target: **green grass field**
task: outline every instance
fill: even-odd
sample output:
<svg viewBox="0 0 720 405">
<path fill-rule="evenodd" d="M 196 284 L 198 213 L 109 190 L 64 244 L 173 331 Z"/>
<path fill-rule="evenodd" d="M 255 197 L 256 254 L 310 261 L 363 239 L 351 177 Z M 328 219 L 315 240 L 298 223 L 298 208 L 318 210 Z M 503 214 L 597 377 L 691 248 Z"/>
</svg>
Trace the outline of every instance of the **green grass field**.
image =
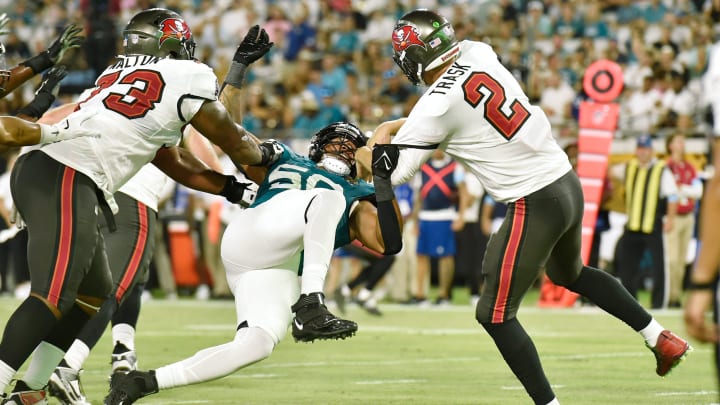
<svg viewBox="0 0 720 405">
<path fill-rule="evenodd" d="M 489 337 L 474 320 L 474 311 L 466 304 L 443 308 L 420 308 L 387 304 L 382 306 L 383 317 L 372 317 L 357 307 L 350 307 L 348 317 L 359 322 L 359 333 L 351 339 L 335 342 L 295 343 L 289 333 L 270 358 L 225 378 L 208 383 L 165 391 L 140 401 L 147 404 L 530 404 L 529 397 L 506 366 Z M 562 404 L 718 404 L 717 384 L 711 361 L 711 347 L 696 344 L 689 358 L 666 378 L 656 377 L 654 358 L 640 336 L 620 322 L 594 308 L 556 310 L 538 309 L 531 298 L 518 316 L 534 339 L 550 380 Z M 199 301 L 182 299 L 175 301 L 153 300 L 145 304 L 139 325 L 137 348 L 141 369 L 153 368 L 182 359 L 205 347 L 226 342 L 233 337 L 235 328 L 234 306 L 231 301 Z M 81 380 L 92 404 L 101 404 L 108 385 L 110 342 L 107 332 L 86 363 Z M 657 319 L 667 327 L 684 334 L 680 310 L 655 312 Z M 4 323 L 20 301 L 4 298 L 0 302 L 0 322 Z"/>
</svg>

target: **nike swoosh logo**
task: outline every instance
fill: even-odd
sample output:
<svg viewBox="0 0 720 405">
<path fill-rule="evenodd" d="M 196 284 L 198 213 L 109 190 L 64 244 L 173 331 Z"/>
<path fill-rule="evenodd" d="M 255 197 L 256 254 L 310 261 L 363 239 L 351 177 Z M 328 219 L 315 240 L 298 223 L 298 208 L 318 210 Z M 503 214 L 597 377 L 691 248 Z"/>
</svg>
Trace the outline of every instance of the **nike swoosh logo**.
<svg viewBox="0 0 720 405">
<path fill-rule="evenodd" d="M 303 330 L 303 325 L 297 321 L 297 319 L 294 320 L 295 327 L 299 330 Z"/>
</svg>

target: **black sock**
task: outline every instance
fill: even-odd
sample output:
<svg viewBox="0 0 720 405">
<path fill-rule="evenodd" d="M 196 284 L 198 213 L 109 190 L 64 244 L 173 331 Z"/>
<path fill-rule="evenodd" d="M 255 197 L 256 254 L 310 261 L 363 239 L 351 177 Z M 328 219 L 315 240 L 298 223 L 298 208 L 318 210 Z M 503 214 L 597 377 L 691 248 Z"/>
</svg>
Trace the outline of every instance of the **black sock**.
<svg viewBox="0 0 720 405">
<path fill-rule="evenodd" d="M 576 281 L 565 287 L 570 290 L 588 298 L 596 305 L 605 311 L 626 323 L 636 331 L 639 331 L 647 326 L 653 318 L 627 290 L 622 284 L 613 277 L 602 271 L 585 265 Z"/>
<path fill-rule="evenodd" d="M 17 371 L 37 346 L 50 332 L 58 322 L 57 318 L 41 299 L 31 295 L 21 303 L 7 322 L 0 345 L 0 360 Z"/>
<path fill-rule="evenodd" d="M 45 341 L 57 347 L 66 352 L 89 319 L 90 319 L 90 315 L 85 312 L 77 305 L 73 305 L 69 312 L 59 321 L 48 335 Z"/>
<path fill-rule="evenodd" d="M 138 283 L 133 288 L 124 298 L 119 306 L 115 311 L 111 319 L 112 321 L 112 325 L 116 325 L 121 323 L 128 324 L 135 328 L 139 317 L 142 299 L 142 294 L 145 287 L 145 283 Z"/>
<path fill-rule="evenodd" d="M 545 405 L 554 399 L 555 395 L 551 388 L 543 370 L 537 351 L 533 343 L 516 318 L 514 318 L 503 323 L 496 324 L 482 323 L 482 325 L 495 342 L 497 347 L 510 368 L 522 384 L 536 405 Z"/>
<path fill-rule="evenodd" d="M 112 296 L 103 302 L 97 314 L 87 321 L 78 335 L 77 338 L 83 342 L 88 348 L 92 349 L 97 343 L 104 333 L 117 306 L 116 300 Z"/>
</svg>

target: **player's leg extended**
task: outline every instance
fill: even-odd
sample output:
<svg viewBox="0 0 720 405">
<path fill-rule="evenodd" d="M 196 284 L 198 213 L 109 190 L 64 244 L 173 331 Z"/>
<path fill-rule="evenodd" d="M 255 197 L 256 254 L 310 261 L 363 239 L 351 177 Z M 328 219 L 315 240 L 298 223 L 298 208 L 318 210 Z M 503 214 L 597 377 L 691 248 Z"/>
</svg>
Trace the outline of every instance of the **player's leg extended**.
<svg viewBox="0 0 720 405">
<path fill-rule="evenodd" d="M 260 239 L 255 232 L 268 233 L 270 229 L 279 229 L 268 226 L 266 211 L 268 215 L 272 214 L 273 206 L 264 204 L 259 207 L 243 211 L 233 220 L 222 240 L 223 261 L 227 275 L 228 283 L 235 296 L 237 317 L 236 322 L 237 332 L 232 342 L 205 349 L 186 359 L 148 372 L 133 371 L 126 375 L 114 375 L 111 390 L 106 403 L 117 404 L 128 399 L 132 400 L 169 388 L 202 382 L 222 377 L 248 365 L 268 357 L 276 344 L 283 338 L 292 317 L 290 307 L 299 295 L 299 282 L 296 270 L 300 262 L 300 251 L 291 254 L 289 239 L 279 235 L 279 239 L 285 239 L 280 244 L 289 249 L 282 249 L 285 255 L 279 255 L 274 244 L 268 243 L 269 239 Z M 275 262 L 287 268 L 274 269 L 264 268 L 251 269 L 246 265 Z M 300 243 L 302 229 L 290 226 L 287 233 L 296 235 L 296 244 Z M 278 214 L 283 216 L 287 211 Z"/>
<path fill-rule="evenodd" d="M 8 370 L 17 369 L 16 363 L 21 363 L 42 340 L 49 338 L 59 318 L 63 317 L 63 334 L 73 336 L 100 304 L 109 291 L 110 285 L 109 273 L 89 291 L 79 291 L 79 287 L 95 256 L 98 240 L 96 207 L 97 201 L 96 188 L 89 178 L 68 168 L 49 158 L 39 150 L 21 157 L 16 165 L 11 181 L 14 199 L 31 233 L 29 245 L 29 263 L 31 274 L 31 296 L 22 303 L 6 325 L 6 332 L 0 345 L 0 383 L 4 389 L 7 383 Z M 67 349 L 65 339 L 58 335 L 51 343 L 62 346 L 61 351 Z M 42 387 L 45 383 L 39 384 L 37 379 L 33 383 Z"/>
<path fill-rule="evenodd" d="M 579 182 L 574 176 L 561 185 L 565 188 L 557 193 L 562 212 L 569 213 L 569 227 L 556 244 L 547 263 L 548 274 L 552 281 L 586 297 L 604 310 L 627 324 L 644 337 L 647 345 L 654 351 L 658 365 L 656 372 L 661 375 L 665 375 L 683 359 L 690 347 L 686 342 L 663 328 L 614 277 L 600 270 L 587 266 L 583 266 L 580 255 L 582 211 L 583 198 Z"/>
</svg>

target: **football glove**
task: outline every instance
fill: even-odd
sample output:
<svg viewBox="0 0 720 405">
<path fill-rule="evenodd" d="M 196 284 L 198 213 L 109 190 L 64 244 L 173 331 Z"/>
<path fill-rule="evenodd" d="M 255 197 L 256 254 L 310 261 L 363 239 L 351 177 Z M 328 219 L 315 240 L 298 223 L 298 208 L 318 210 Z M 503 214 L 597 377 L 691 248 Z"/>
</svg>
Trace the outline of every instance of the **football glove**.
<svg viewBox="0 0 720 405">
<path fill-rule="evenodd" d="M 271 139 L 264 142 L 259 145 L 262 155 L 262 159 L 256 166 L 270 166 L 278 160 L 282 154 L 284 150 L 281 144 L 277 140 Z"/>
<path fill-rule="evenodd" d="M 235 176 L 227 175 L 226 178 L 226 182 L 222 190 L 219 195 L 224 197 L 233 204 L 239 204 L 241 207 L 246 208 L 250 206 L 255 200 L 257 193 L 257 184 L 250 182 L 241 182 L 237 180 Z"/>
<path fill-rule="evenodd" d="M 266 31 L 258 26 L 260 25 L 254 25 L 248 32 L 238 47 L 233 57 L 233 61 L 244 65 L 248 66 L 262 57 L 268 52 L 273 45 L 273 43 L 269 41 L 269 37 Z"/>
<path fill-rule="evenodd" d="M 43 124 L 39 124 L 41 130 L 41 134 L 39 144 L 51 143 L 85 136 L 98 137 L 101 135 L 96 130 L 85 128 L 83 124 L 94 117 L 98 111 L 91 109 L 80 110 L 71 114 L 65 119 L 58 123 L 51 125 Z"/>
<path fill-rule="evenodd" d="M 50 46 L 47 50 L 21 63 L 21 65 L 28 66 L 37 74 L 52 66 L 60 60 L 68 50 L 79 47 L 84 39 L 80 34 L 82 28 L 74 24 L 70 24 L 64 28 L 60 35 Z"/>
</svg>

